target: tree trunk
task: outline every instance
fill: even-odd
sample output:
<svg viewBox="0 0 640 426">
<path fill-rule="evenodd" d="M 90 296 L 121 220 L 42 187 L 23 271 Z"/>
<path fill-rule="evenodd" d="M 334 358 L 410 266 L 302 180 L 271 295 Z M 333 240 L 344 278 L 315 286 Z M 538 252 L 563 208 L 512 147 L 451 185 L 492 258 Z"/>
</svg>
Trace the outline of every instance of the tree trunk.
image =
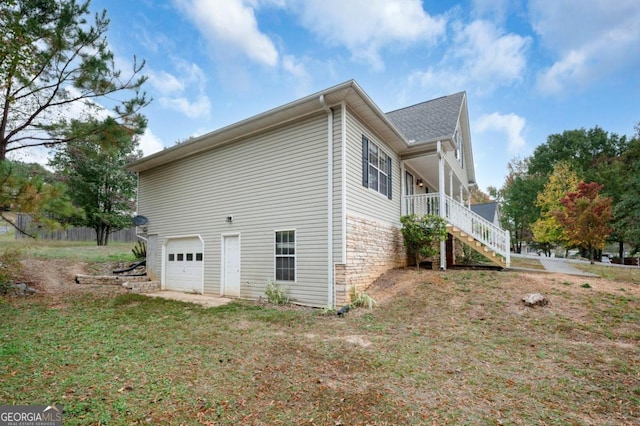
<svg viewBox="0 0 640 426">
<path fill-rule="evenodd" d="M 589 248 L 589 257 L 590 263 L 592 266 L 595 262 L 594 261 L 594 255 L 595 249 L 593 248 Z"/>
<path fill-rule="evenodd" d="M 105 242 L 105 226 L 101 225 L 94 228 L 96 232 L 96 241 L 98 246 L 102 246 L 106 245 Z"/>
<path fill-rule="evenodd" d="M 624 264 L 624 243 L 623 241 L 619 241 L 619 255 L 620 263 L 623 264 Z"/>
</svg>

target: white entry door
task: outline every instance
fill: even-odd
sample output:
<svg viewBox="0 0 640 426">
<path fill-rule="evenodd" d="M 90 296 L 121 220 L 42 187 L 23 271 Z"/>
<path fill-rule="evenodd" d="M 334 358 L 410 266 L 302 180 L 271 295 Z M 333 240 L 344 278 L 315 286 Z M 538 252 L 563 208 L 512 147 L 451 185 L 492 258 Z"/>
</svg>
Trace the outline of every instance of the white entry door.
<svg viewBox="0 0 640 426">
<path fill-rule="evenodd" d="M 223 236 L 223 295 L 230 297 L 240 297 L 240 237 L 236 235 Z"/>
</svg>

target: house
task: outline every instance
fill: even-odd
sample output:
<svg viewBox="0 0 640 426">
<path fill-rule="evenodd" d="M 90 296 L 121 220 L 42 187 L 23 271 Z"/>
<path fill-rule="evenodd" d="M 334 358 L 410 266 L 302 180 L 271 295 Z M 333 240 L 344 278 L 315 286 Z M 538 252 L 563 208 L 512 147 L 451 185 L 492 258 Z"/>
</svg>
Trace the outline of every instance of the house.
<svg viewBox="0 0 640 426">
<path fill-rule="evenodd" d="M 160 280 L 165 289 L 256 299 L 263 297 L 266 284 L 272 280 L 284 286 L 294 302 L 312 306 L 338 306 L 349 301 L 351 290 L 361 291 L 387 270 L 407 264 L 398 220 L 403 213 L 435 213 L 446 218 L 451 233 L 467 241 L 504 266 L 508 266 L 508 236 L 500 229 L 499 235 L 468 208 L 469 188 L 475 183 L 466 94 L 460 93 L 384 114 L 355 81 L 351 80 L 130 163 L 127 168 L 139 174 L 138 213 L 148 220 L 140 229 L 141 237 L 148 241 L 147 264 L 149 274 Z M 440 267 L 447 268 L 443 253 Z"/>
<path fill-rule="evenodd" d="M 486 220 L 492 223 L 497 226 L 501 226 L 500 222 L 501 216 L 500 207 L 499 203 L 495 202 L 489 202 L 485 203 L 474 204 L 470 206 L 471 210 L 482 217 Z"/>
</svg>

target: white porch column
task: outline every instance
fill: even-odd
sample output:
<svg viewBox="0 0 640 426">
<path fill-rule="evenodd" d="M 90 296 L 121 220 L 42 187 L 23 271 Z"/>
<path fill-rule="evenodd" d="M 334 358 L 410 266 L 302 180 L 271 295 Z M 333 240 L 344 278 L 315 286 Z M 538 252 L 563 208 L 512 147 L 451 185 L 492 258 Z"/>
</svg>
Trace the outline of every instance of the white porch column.
<svg viewBox="0 0 640 426">
<path fill-rule="evenodd" d="M 437 143 L 437 148 L 439 163 L 439 209 L 440 217 L 446 218 L 445 191 L 445 159 L 442 150 L 441 143 L 439 140 Z M 446 270 L 446 242 L 441 240 L 440 247 L 440 270 Z"/>
<path fill-rule="evenodd" d="M 454 198 L 453 181 L 453 172 L 451 169 L 449 172 L 449 190 L 450 188 L 449 194 L 451 198 Z"/>
<path fill-rule="evenodd" d="M 407 215 L 407 210 L 406 206 L 407 202 L 405 197 L 407 193 L 406 186 L 406 179 L 405 164 L 404 160 L 400 161 L 401 191 L 400 197 L 401 203 L 401 215 Z"/>
<path fill-rule="evenodd" d="M 460 198 L 460 203 L 463 204 L 464 204 L 463 187 L 462 185 L 459 186 Z"/>
</svg>

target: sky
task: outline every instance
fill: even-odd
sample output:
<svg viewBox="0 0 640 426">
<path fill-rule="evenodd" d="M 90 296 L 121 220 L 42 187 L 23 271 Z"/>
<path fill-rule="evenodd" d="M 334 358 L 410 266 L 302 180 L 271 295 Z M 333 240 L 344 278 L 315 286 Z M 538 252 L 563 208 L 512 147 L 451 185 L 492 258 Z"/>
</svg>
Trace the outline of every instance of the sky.
<svg viewBox="0 0 640 426">
<path fill-rule="evenodd" d="M 146 156 L 193 136 L 198 136 L 354 78 L 382 111 L 389 111 L 465 90 L 467 94 L 476 179 L 481 189 L 503 186 L 509 160 L 528 156 L 553 133 L 598 126 L 611 133 L 633 136 L 635 123 L 640 122 L 640 0 L 474 0 L 457 2 L 440 0 L 92 0 L 92 11 L 106 10 L 111 22 L 107 38 L 124 75 L 131 71 L 134 56 L 145 61 L 146 91 L 154 100 L 144 111 L 149 124 L 140 144 Z"/>
</svg>

